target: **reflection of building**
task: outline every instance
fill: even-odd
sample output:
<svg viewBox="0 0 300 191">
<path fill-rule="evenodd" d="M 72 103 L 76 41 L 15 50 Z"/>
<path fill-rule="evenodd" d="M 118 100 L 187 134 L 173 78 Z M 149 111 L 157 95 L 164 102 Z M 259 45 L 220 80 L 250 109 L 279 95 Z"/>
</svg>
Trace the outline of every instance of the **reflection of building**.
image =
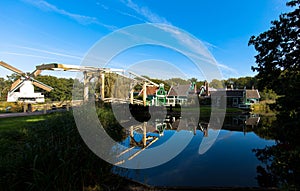
<svg viewBox="0 0 300 191">
<path fill-rule="evenodd" d="M 257 125 L 258 125 L 259 121 L 260 121 L 260 117 L 258 116 L 253 116 L 248 118 L 247 118 L 245 122 L 245 125 L 248 126 L 252 126 L 252 128 Z"/>
<path fill-rule="evenodd" d="M 242 115 L 228 116 L 226 117 L 222 128 L 227 130 L 240 131 L 242 130 L 245 131 L 245 128 L 251 126 L 252 128 L 258 125 L 259 121 L 260 121 L 260 117 L 258 115 L 254 114 L 250 115 L 249 114 L 247 115 Z"/>
</svg>

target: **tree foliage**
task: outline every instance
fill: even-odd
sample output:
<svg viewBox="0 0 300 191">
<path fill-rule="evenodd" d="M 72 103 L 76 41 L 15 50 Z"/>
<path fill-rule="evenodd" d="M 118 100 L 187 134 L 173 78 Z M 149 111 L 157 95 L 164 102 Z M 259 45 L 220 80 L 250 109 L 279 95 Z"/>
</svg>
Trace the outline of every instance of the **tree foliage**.
<svg viewBox="0 0 300 191">
<path fill-rule="evenodd" d="M 184 79 L 177 77 L 179 78 L 172 78 L 165 81 L 165 82 L 171 86 L 174 85 L 172 86 L 179 85 L 190 84 L 190 81 Z"/>
<path fill-rule="evenodd" d="M 299 57 L 300 53 L 299 49 L 300 47 L 300 33 L 299 29 L 300 23 L 300 8 L 299 10 L 300 0 L 293 0 L 287 3 L 287 6 L 294 7 L 293 11 L 279 15 L 279 19 L 271 22 L 272 25 L 270 29 L 257 36 L 253 36 L 250 38 L 249 45 L 253 45 L 258 53 L 255 57 L 257 65 L 252 67 L 252 70 L 258 72 L 257 78 L 260 86 L 263 86 L 273 90 L 278 94 L 282 95 L 277 101 L 277 109 L 283 111 L 289 111 L 291 112 L 299 110 L 300 102 L 299 102 L 300 68 L 300 61 Z"/>
<path fill-rule="evenodd" d="M 279 15 L 279 20 L 273 21 L 270 29 L 257 36 L 252 36 L 248 45 L 253 45 L 259 54 L 255 55 L 257 66 L 252 67 L 253 71 L 257 71 L 258 84 L 262 87 L 272 90 L 279 95 L 276 101 L 276 108 L 279 112 L 276 116 L 276 121 L 268 128 L 268 132 L 272 132 L 273 139 L 276 140 L 276 144 L 262 149 L 255 149 L 254 151 L 258 159 L 263 162 L 263 165 L 257 167 L 258 176 L 257 179 L 260 186 L 274 187 L 275 186 L 283 190 L 299 190 L 300 186 L 300 167 L 299 169 L 300 143 L 299 138 L 300 130 L 299 126 L 300 104 L 299 96 L 300 80 L 299 58 L 300 34 L 299 28 L 300 24 L 300 0 L 292 0 L 286 4 L 294 9 L 290 12 Z M 272 93 L 272 91 L 265 91 L 265 93 Z"/>
<path fill-rule="evenodd" d="M 220 88 L 224 88 L 224 83 L 223 79 L 222 81 L 217 79 L 213 79 L 210 83 L 209 86 L 213 88 L 220 89 Z"/>
<path fill-rule="evenodd" d="M 44 76 L 40 75 L 42 76 L 37 76 L 35 79 L 42 82 L 54 88 L 53 90 L 49 92 L 45 92 L 45 91 L 38 88 L 36 88 L 38 92 L 44 92 L 45 98 L 55 101 L 71 100 L 72 96 L 72 92 L 73 88 L 74 80 L 70 78 L 69 79 L 63 78 L 59 78 L 52 76 L 46 75 L 48 76 Z"/>
<path fill-rule="evenodd" d="M 251 77 L 247 76 L 249 77 L 232 78 L 230 78 L 226 80 L 224 80 L 224 83 L 226 87 L 230 87 L 232 84 L 235 89 L 242 89 L 246 88 L 247 89 L 251 89 L 252 87 L 256 88 L 257 86 L 256 78 L 255 77 Z"/>
</svg>

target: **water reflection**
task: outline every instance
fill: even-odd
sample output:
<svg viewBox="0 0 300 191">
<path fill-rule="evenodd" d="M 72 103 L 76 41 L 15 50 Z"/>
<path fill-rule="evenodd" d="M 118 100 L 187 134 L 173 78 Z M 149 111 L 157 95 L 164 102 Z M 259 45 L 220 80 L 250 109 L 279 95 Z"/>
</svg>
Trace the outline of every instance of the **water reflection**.
<svg viewBox="0 0 300 191">
<path fill-rule="evenodd" d="M 227 115 L 225 119 L 220 133 L 214 124 L 221 123 L 219 120 L 209 122 L 209 117 L 200 117 L 200 119 L 168 115 L 164 119 L 156 118 L 135 126 L 131 124 L 128 133 L 127 138 L 120 143 L 125 145 L 129 148 L 121 154 L 130 160 L 141 155 L 145 149 L 157 147 L 165 143 L 172 137 L 182 131 L 189 132 L 192 137 L 190 142 L 184 150 L 174 158 L 166 163 L 156 167 L 142 170 L 126 170 L 126 174 L 122 168 L 115 168 L 115 172 L 127 177 L 146 184 L 157 186 L 199 187 L 214 186 L 226 187 L 238 186 L 247 187 L 266 186 L 261 184 L 258 167 L 264 165 L 260 158 L 257 158 L 253 149 L 264 149 L 266 146 L 271 147 L 275 145 L 275 141 L 269 137 L 265 139 L 261 129 L 265 127 L 262 123 L 270 121 L 265 117 L 254 114 L 241 114 Z M 202 142 L 212 136 L 216 136 L 216 140 L 213 145 L 204 152 L 200 149 Z M 139 151 L 130 154 L 131 148 L 139 148 Z M 180 136 L 179 136 L 176 144 L 180 145 Z M 188 134 L 182 134 L 183 137 Z"/>
<path fill-rule="evenodd" d="M 284 190 L 300 190 L 300 142 L 299 138 L 300 132 L 299 125 L 299 116 L 292 116 L 283 112 L 278 114 L 276 119 L 273 118 L 269 123 L 264 123 L 264 125 L 260 128 L 258 132 L 260 136 L 275 140 L 276 144 L 272 145 L 259 149 L 258 148 L 253 150 L 257 157 L 261 162 L 261 164 L 257 166 L 257 176 L 258 184 L 263 187 L 277 187 Z"/>
</svg>

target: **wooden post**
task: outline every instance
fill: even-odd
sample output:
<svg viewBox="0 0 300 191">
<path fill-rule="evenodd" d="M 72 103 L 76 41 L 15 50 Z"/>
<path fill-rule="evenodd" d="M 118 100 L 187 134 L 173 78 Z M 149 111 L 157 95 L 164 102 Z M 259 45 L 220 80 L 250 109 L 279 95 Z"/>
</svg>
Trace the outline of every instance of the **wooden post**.
<svg viewBox="0 0 300 191">
<path fill-rule="evenodd" d="M 83 92 L 84 99 L 83 97 L 84 102 L 88 101 L 89 97 L 88 99 L 89 90 L 88 84 L 89 82 L 88 78 L 89 80 L 87 72 L 84 72 L 84 94 Z"/>
<path fill-rule="evenodd" d="M 135 90 L 131 89 L 130 94 L 130 104 L 133 104 L 133 91 Z"/>
<path fill-rule="evenodd" d="M 130 146 L 132 146 L 133 145 L 134 147 L 134 135 L 133 130 L 133 126 L 130 126 L 129 131 L 130 135 L 129 138 L 130 142 Z"/>
<path fill-rule="evenodd" d="M 143 105 L 146 106 L 147 90 L 146 92 L 147 87 L 147 83 L 145 82 L 144 81 L 143 88 Z"/>
<path fill-rule="evenodd" d="M 23 103 L 23 111 L 25 114 L 27 109 L 27 105 L 24 101 Z"/>
<path fill-rule="evenodd" d="M 130 126 L 130 137 L 134 137 L 133 130 L 133 126 Z"/>
<path fill-rule="evenodd" d="M 147 142 L 146 131 L 147 122 L 144 122 L 143 125 L 143 146 L 145 147 Z"/>
<path fill-rule="evenodd" d="M 101 73 L 101 99 L 104 100 L 105 96 L 105 73 Z"/>
<path fill-rule="evenodd" d="M 45 104 L 44 105 L 43 113 L 46 114 L 47 112 L 47 103 Z"/>
</svg>

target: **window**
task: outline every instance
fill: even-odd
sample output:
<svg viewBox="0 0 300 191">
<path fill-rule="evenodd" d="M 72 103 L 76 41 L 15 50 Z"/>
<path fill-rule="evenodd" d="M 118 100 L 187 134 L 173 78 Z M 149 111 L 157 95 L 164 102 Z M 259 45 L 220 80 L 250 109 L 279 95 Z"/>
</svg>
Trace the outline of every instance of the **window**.
<svg viewBox="0 0 300 191">
<path fill-rule="evenodd" d="M 233 105 L 237 105 L 238 103 L 238 98 L 233 98 Z"/>
</svg>

